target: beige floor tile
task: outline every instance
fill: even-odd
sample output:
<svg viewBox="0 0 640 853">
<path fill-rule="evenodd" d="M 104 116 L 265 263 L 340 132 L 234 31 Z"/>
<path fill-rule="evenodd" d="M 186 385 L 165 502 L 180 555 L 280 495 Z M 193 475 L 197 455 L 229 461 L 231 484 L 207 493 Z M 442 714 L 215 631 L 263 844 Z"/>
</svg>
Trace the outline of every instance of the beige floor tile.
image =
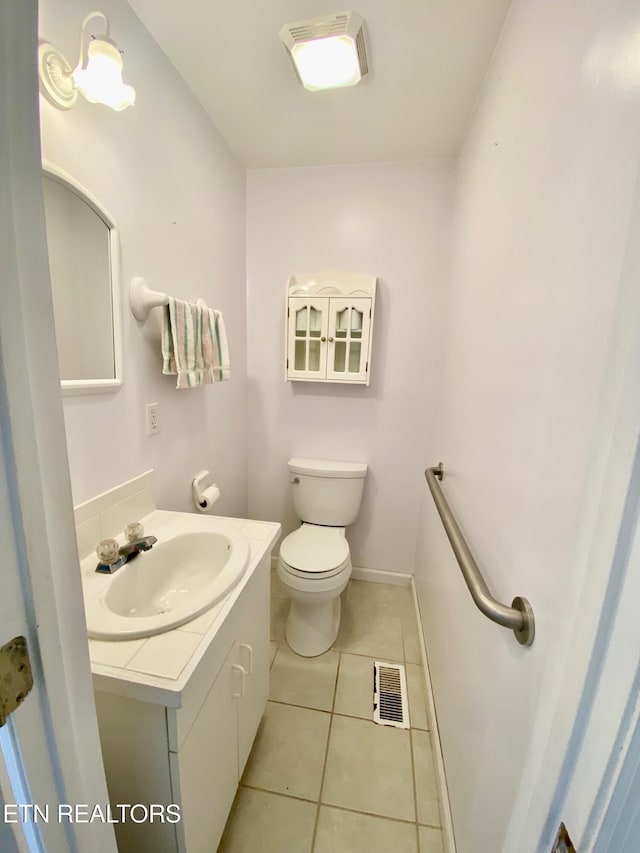
<svg viewBox="0 0 640 853">
<path fill-rule="evenodd" d="M 271 640 L 280 643 L 285 642 L 285 626 L 289 611 L 290 599 L 282 599 L 272 597 L 270 602 L 271 612 Z"/>
<path fill-rule="evenodd" d="M 392 616 L 407 619 L 415 618 L 415 611 L 412 592 L 410 587 L 388 584 L 375 583 L 365 581 L 351 580 L 348 589 L 348 599 L 351 606 L 370 615 L 385 616 Z"/>
<path fill-rule="evenodd" d="M 429 827 L 419 826 L 419 835 L 420 853 L 443 853 L 444 849 L 443 843 L 442 832 L 440 829 L 436 829 Z"/>
<path fill-rule="evenodd" d="M 334 647 L 348 653 L 364 655 L 385 660 L 404 661 L 402 622 L 401 617 L 387 616 L 377 619 L 365 611 L 354 609 L 347 600 L 347 606 L 343 608 L 340 631 Z"/>
<path fill-rule="evenodd" d="M 285 644 L 281 644 L 279 648 L 271 673 L 270 699 L 277 701 L 331 712 L 334 696 L 339 656 L 339 652 L 329 651 L 322 655 L 314 658 L 300 657 Z"/>
<path fill-rule="evenodd" d="M 406 662 L 417 664 L 421 664 L 420 639 L 417 624 L 415 616 L 413 619 L 404 619 L 402 624 L 404 645 L 404 658 Z"/>
<path fill-rule="evenodd" d="M 219 848 L 219 853 L 281 853 L 311 853 L 317 808 L 315 804 L 243 787 L 240 787 Z"/>
<path fill-rule="evenodd" d="M 334 713 L 371 720 L 373 713 L 373 671 L 374 659 L 370 658 L 342 653 L 340 659 L 338 678 L 334 707 Z"/>
<path fill-rule="evenodd" d="M 410 720 L 412 729 L 420 729 L 425 730 L 429 729 L 428 722 L 426 700 L 426 691 L 422 667 L 418 665 L 406 663 L 407 686 L 409 699 Z"/>
<path fill-rule="evenodd" d="M 270 667 L 273 663 L 278 650 L 278 644 L 274 642 L 270 642 Z"/>
<path fill-rule="evenodd" d="M 369 721 L 334 715 L 332 724 L 322 796 L 322 803 L 410 821 L 415 821 L 409 731 L 379 726 Z"/>
<path fill-rule="evenodd" d="M 417 853 L 416 825 L 404 823 L 323 806 L 320 810 L 314 853 L 370 853 L 375 850 L 392 850 L 396 853 Z"/>
<path fill-rule="evenodd" d="M 439 827 L 441 823 L 437 788 L 430 733 L 414 729 L 411 733 L 413 748 L 413 752 L 418 818 L 419 823 Z"/>
<path fill-rule="evenodd" d="M 317 801 L 319 797 L 330 719 L 330 715 L 319 711 L 268 702 L 243 779 L 244 783 L 250 786 Z"/>
</svg>

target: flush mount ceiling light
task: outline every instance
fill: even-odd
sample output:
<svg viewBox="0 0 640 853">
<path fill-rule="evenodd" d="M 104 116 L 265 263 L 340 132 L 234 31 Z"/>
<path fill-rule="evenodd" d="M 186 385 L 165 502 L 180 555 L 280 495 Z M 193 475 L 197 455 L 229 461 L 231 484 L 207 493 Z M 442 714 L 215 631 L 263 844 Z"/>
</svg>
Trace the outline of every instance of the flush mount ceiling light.
<svg viewBox="0 0 640 853">
<path fill-rule="evenodd" d="M 122 76 L 123 62 L 121 52 L 117 46 L 109 37 L 109 21 L 103 12 L 92 12 L 82 21 L 80 39 L 80 57 L 74 69 L 56 47 L 47 42 L 39 43 L 39 62 L 40 90 L 49 102 L 61 109 L 69 109 L 75 105 L 79 91 L 90 103 L 101 103 L 119 112 L 135 102 L 135 89 L 123 83 Z M 106 35 L 92 36 L 88 46 L 86 64 L 84 60 L 84 44 L 86 27 L 89 21 L 98 16 L 104 20 Z"/>
<path fill-rule="evenodd" d="M 301 83 L 307 90 L 314 91 L 356 85 L 368 72 L 363 29 L 364 19 L 354 12 L 345 12 L 284 25 L 280 31 L 279 35 L 288 52 Z"/>
</svg>

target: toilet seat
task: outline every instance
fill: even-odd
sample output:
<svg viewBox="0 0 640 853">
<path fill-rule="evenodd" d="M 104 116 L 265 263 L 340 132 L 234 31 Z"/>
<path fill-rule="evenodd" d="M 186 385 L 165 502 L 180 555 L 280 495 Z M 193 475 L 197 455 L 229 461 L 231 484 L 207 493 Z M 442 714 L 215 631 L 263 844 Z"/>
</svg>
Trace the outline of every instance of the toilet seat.
<svg viewBox="0 0 640 853">
<path fill-rule="evenodd" d="M 280 561 L 283 568 L 292 575 L 312 580 L 331 577 L 340 573 L 350 564 L 349 546 L 344 534 L 344 528 L 328 527 L 303 523 L 299 528 L 284 539 L 280 549 Z"/>
</svg>

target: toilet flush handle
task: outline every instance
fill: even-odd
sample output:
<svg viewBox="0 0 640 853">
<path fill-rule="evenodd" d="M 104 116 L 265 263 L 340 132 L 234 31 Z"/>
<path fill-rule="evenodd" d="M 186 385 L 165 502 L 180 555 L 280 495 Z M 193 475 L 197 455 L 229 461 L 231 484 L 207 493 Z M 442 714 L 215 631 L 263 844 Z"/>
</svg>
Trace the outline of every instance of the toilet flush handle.
<svg viewBox="0 0 640 853">
<path fill-rule="evenodd" d="M 292 478 L 291 483 L 294 484 L 299 484 L 300 482 L 300 481 L 299 477 L 295 476 L 297 477 Z"/>
</svg>

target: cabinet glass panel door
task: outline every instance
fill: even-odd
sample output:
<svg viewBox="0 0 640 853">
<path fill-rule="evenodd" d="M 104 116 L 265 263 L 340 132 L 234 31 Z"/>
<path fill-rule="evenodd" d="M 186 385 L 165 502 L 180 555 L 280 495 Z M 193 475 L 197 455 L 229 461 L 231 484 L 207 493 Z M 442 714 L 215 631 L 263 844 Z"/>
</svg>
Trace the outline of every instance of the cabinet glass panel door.
<svg viewBox="0 0 640 853">
<path fill-rule="evenodd" d="M 359 299 L 330 298 L 328 336 L 329 345 L 327 367 L 327 378 L 345 381 L 366 381 L 367 362 L 370 324 L 370 315 L 371 300 L 365 298 Z"/>
<path fill-rule="evenodd" d="M 327 315 L 328 300 L 324 298 L 317 299 L 302 297 L 289 298 L 288 339 L 288 362 L 287 375 L 291 378 L 319 378 L 324 376 L 326 363 Z"/>
</svg>

